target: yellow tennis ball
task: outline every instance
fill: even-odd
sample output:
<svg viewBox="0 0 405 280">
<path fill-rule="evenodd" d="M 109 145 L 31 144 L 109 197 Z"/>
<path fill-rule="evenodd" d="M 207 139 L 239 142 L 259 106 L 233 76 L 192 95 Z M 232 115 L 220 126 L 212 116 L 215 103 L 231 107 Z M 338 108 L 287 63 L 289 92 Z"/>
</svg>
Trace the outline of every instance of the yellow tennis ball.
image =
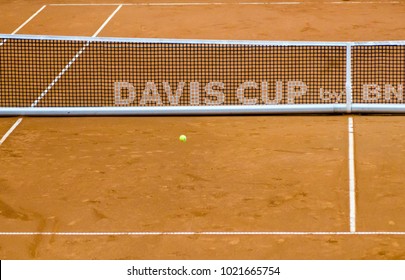
<svg viewBox="0 0 405 280">
<path fill-rule="evenodd" d="M 182 142 L 186 142 L 187 139 L 185 135 L 180 135 L 179 140 Z"/>
</svg>

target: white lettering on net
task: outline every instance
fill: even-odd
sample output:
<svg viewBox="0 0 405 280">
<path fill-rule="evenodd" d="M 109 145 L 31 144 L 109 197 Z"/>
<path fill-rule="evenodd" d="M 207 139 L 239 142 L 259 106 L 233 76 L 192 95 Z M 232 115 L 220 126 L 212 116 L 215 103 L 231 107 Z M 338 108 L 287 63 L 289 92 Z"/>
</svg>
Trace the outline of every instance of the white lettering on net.
<svg viewBox="0 0 405 280">
<path fill-rule="evenodd" d="M 282 92 L 283 86 L 282 81 L 276 81 L 275 92 L 276 90 L 275 98 L 274 100 L 270 100 L 269 98 L 268 87 L 268 82 L 264 81 L 262 81 L 261 84 L 261 97 L 263 102 L 267 105 L 274 105 L 279 104 L 282 100 Z"/>
<path fill-rule="evenodd" d="M 377 84 L 363 84 L 363 86 L 362 97 L 363 101 L 377 101 L 381 96 L 381 87 Z"/>
<path fill-rule="evenodd" d="M 206 97 L 205 100 L 206 105 L 220 105 L 224 103 L 225 97 L 223 92 L 218 90 L 215 90 L 214 87 L 221 88 L 219 89 L 223 90 L 225 86 L 223 82 L 210 82 L 206 85 L 205 90 L 207 94 L 208 95 L 216 98 L 216 100 L 212 100 L 211 98 Z"/>
<path fill-rule="evenodd" d="M 200 87 L 199 82 L 190 82 L 190 105 L 199 105 L 200 103 Z"/>
<path fill-rule="evenodd" d="M 385 100 L 389 101 L 391 98 L 391 94 L 392 94 L 396 97 L 398 101 L 402 101 L 403 99 L 403 84 L 398 84 L 397 86 L 397 90 L 393 85 L 389 84 L 385 84 L 384 89 L 384 96 Z"/>
<path fill-rule="evenodd" d="M 158 105 L 162 105 L 162 102 L 159 94 L 157 90 L 156 85 L 154 82 L 147 82 L 144 89 L 142 97 L 140 103 L 140 105 L 145 105 L 150 102 L 154 103 Z"/>
<path fill-rule="evenodd" d="M 290 104 L 295 104 L 295 98 L 301 96 L 305 95 L 307 91 L 307 86 L 304 82 L 300 81 L 288 81 L 287 86 L 287 103 Z M 298 91 L 297 89 L 298 87 Z"/>
<path fill-rule="evenodd" d="M 340 102 L 341 98 L 345 93 L 345 91 L 338 92 L 329 90 L 325 90 L 325 89 L 321 87 L 320 90 L 320 99 L 324 101 L 331 101 L 335 100 L 335 104 L 336 103 Z"/>
<path fill-rule="evenodd" d="M 243 83 L 238 87 L 236 95 L 240 102 L 244 105 L 253 105 L 257 104 L 257 98 L 246 98 L 244 95 L 244 90 L 250 88 L 256 89 L 258 88 L 258 84 L 256 82 L 252 81 L 248 81 Z"/>
<path fill-rule="evenodd" d="M 133 85 L 131 83 L 127 82 L 115 82 L 114 85 L 114 99 L 115 105 L 128 105 L 134 101 L 135 99 L 135 89 Z M 128 91 L 128 97 L 126 98 L 122 98 L 121 91 L 123 89 L 127 89 Z"/>
<path fill-rule="evenodd" d="M 163 87 L 165 92 L 168 97 L 168 102 L 169 100 L 170 105 L 179 105 L 180 98 L 183 93 L 185 82 L 182 81 L 178 83 L 176 91 L 174 95 L 172 93 L 170 85 L 168 82 L 163 82 Z"/>
</svg>

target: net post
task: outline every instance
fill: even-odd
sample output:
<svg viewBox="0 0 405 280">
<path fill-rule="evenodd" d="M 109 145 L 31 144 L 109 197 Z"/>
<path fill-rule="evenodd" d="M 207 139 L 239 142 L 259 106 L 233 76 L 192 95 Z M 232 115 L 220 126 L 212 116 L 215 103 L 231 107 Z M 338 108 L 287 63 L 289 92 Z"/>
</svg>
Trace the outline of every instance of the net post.
<svg viewBox="0 0 405 280">
<path fill-rule="evenodd" d="M 345 87 L 346 91 L 346 112 L 351 114 L 352 110 L 352 68 L 351 53 L 353 44 L 349 43 L 347 43 L 346 50 L 346 83 Z"/>
</svg>

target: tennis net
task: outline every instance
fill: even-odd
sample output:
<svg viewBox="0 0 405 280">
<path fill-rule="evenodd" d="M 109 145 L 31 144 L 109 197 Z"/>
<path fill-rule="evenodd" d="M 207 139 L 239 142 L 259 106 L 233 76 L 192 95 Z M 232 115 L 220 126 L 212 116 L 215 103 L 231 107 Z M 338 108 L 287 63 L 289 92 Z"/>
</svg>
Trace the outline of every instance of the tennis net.
<svg viewBox="0 0 405 280">
<path fill-rule="evenodd" d="M 405 112 L 403 89 L 405 82 L 405 42 L 352 43 L 312 42 L 219 41 L 68 37 L 13 35 L 0 35 L 0 115 L 91 114 L 202 114 L 287 113 L 378 112 Z"/>
</svg>

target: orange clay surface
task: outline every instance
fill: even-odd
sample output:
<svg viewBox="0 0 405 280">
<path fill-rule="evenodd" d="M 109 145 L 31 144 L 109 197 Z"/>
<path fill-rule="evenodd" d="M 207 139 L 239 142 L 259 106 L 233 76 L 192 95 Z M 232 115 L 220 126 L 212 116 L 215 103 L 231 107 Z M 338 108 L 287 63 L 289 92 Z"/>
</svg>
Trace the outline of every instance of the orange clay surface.
<svg viewBox="0 0 405 280">
<path fill-rule="evenodd" d="M 18 118 L 4 118 L 0 119 L 0 139 L 6 133 L 15 122 Z"/>
<path fill-rule="evenodd" d="M 230 116 L 224 117 L 24 118 L 21 124 L 0 147 L 0 232 L 112 232 L 106 236 L 60 235 L 0 235 L 0 259 L 405 259 L 405 235 L 294 235 L 288 234 L 266 235 L 158 235 L 154 236 L 114 235 L 113 232 L 238 232 L 242 231 L 279 232 L 349 232 L 348 136 L 346 116 Z M 299 5 L 283 5 L 155 6 L 124 6 L 101 32 L 99 36 L 222 39 L 301 40 L 331 41 L 350 40 L 405 40 L 405 4 L 326 4 L 321 0 Z M 354 116 L 355 142 L 357 231 L 405 231 L 404 184 L 405 133 L 404 116 Z M 117 6 L 88 6 L 74 7 L 48 6 L 21 30 L 20 34 L 72 35 L 92 36 Z M 42 6 L 51 2 L 39 1 L 0 1 L 0 33 L 11 33 Z M 1 137 L 18 118 L 0 118 Z M 178 140 L 180 133 L 188 136 L 186 144 Z"/>
</svg>

